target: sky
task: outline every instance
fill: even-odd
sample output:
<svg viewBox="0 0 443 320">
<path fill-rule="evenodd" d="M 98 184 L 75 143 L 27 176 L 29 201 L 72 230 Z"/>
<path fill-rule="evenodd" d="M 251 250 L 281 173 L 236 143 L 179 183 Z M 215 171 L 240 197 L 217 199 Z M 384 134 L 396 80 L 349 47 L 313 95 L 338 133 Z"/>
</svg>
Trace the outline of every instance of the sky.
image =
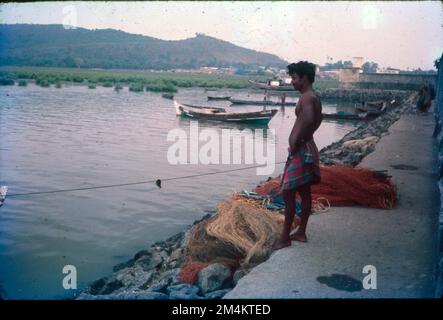
<svg viewBox="0 0 443 320">
<path fill-rule="evenodd" d="M 243 47 L 274 54 L 290 62 L 306 60 L 322 65 L 327 62 L 342 60 L 351 60 L 356 56 L 363 57 L 363 61 L 375 61 L 382 67 L 390 67 L 402 69 L 434 69 L 433 62 L 443 53 L 443 4 L 439 1 L 358 1 L 312 1 L 295 2 L 291 1 L 218 2 L 204 1 L 174 1 L 162 2 L 59 2 L 9 3 L 0 5 L 0 23 L 5 24 L 23 23 L 72 25 L 89 29 L 111 28 L 131 33 L 145 35 L 166 40 L 177 40 L 193 37 L 197 32 L 225 40 Z"/>
</svg>

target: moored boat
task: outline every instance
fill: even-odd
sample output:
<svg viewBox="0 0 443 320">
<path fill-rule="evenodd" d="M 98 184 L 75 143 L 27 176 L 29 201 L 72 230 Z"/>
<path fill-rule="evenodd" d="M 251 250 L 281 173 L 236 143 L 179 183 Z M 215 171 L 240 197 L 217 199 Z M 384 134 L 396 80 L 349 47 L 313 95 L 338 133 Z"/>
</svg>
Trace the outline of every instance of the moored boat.
<svg viewBox="0 0 443 320">
<path fill-rule="evenodd" d="M 219 108 L 200 106 L 196 106 L 192 105 L 184 104 L 174 101 L 174 103 L 176 110 L 176 114 L 180 116 L 198 119 L 209 120 L 238 123 L 264 124 L 268 124 L 270 120 L 274 117 L 278 110 L 275 109 L 271 110 L 264 110 L 251 112 L 233 113 L 226 112 L 225 108 Z"/>
<path fill-rule="evenodd" d="M 256 100 L 258 101 L 251 100 L 233 99 L 229 99 L 230 102 L 234 105 L 249 105 L 268 106 L 296 106 L 296 102 L 283 102 L 285 103 L 279 102 L 275 102 L 268 100 Z"/>
<path fill-rule="evenodd" d="M 169 93 L 164 93 L 163 92 L 162 97 L 166 99 L 172 99 L 170 100 L 174 99 L 174 95 Z"/>
<path fill-rule="evenodd" d="M 363 112 L 367 113 L 371 115 L 379 115 L 386 111 L 387 105 L 388 104 L 384 101 L 367 101 L 361 106 L 356 107 L 357 112 Z"/>
<path fill-rule="evenodd" d="M 374 116 L 367 113 L 358 113 L 358 114 L 343 112 L 337 112 L 335 113 L 330 113 L 332 114 L 326 113 L 322 113 L 323 119 L 345 120 L 369 120 L 375 117 Z"/>
<path fill-rule="evenodd" d="M 174 106 L 176 111 L 176 115 L 179 116 L 183 115 L 183 109 L 182 107 L 189 109 L 195 109 L 201 111 L 199 112 L 214 113 L 226 113 L 226 110 L 223 108 L 207 106 L 199 106 L 187 104 L 182 104 L 174 100 Z"/>
<path fill-rule="evenodd" d="M 210 100 L 228 100 L 232 97 L 230 96 L 208 96 L 207 99 Z"/>
<path fill-rule="evenodd" d="M 274 82 L 272 80 L 269 84 L 251 80 L 248 80 L 248 81 L 252 86 L 256 88 L 274 91 L 293 91 L 295 90 L 292 84 L 282 84 L 279 82 L 277 83 L 276 81 L 275 85 L 271 84 Z"/>
</svg>

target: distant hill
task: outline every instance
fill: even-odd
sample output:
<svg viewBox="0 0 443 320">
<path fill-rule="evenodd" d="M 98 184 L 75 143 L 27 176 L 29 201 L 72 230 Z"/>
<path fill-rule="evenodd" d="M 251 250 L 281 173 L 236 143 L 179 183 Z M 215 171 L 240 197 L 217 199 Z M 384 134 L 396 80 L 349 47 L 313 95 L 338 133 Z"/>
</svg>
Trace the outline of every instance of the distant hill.
<svg viewBox="0 0 443 320">
<path fill-rule="evenodd" d="M 113 29 L 88 30 L 83 28 L 69 29 L 64 29 L 62 25 L 0 24 L 0 65 L 63 67 L 108 68 L 141 69 L 160 69 L 193 68 L 205 66 L 216 67 L 241 66 L 259 66 L 284 67 L 287 63 L 275 55 L 243 48 L 222 40 L 201 34 L 197 34 L 194 38 L 176 41 L 167 41 L 147 36 L 131 34 Z"/>
</svg>

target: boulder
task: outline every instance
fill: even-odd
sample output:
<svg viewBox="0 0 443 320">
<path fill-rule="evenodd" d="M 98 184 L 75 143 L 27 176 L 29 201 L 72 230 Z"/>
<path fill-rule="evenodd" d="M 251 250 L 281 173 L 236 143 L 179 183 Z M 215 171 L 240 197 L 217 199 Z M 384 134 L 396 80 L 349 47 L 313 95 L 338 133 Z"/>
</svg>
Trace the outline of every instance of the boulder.
<svg viewBox="0 0 443 320">
<path fill-rule="evenodd" d="M 170 298 L 165 293 L 150 291 L 146 292 L 143 292 L 139 294 L 136 294 L 134 297 L 135 300 L 167 300 Z"/>
<path fill-rule="evenodd" d="M 99 294 L 104 288 L 106 286 L 108 279 L 109 278 L 101 278 L 101 279 L 94 281 L 89 287 L 87 291 L 93 295 Z"/>
<path fill-rule="evenodd" d="M 167 294 L 157 292 L 153 292 L 147 291 L 149 292 L 140 291 L 136 292 L 132 291 L 124 291 L 126 292 L 121 292 L 117 294 L 101 295 L 81 294 L 76 300 L 167 300 L 168 298 Z"/>
<path fill-rule="evenodd" d="M 172 278 L 171 279 L 171 285 L 181 284 L 180 283 L 182 282 L 179 280 L 179 276 L 180 268 L 176 268 L 171 270 L 170 269 L 169 274 L 170 274 Z"/>
<path fill-rule="evenodd" d="M 186 284 L 178 284 L 180 285 L 176 285 L 168 287 L 166 291 L 169 295 L 169 299 L 176 300 L 185 300 L 196 299 L 200 299 L 202 298 L 198 295 L 199 289 L 197 286 Z"/>
<path fill-rule="evenodd" d="M 240 269 L 236 270 L 233 276 L 233 282 L 236 286 L 238 282 L 238 281 L 248 273 L 248 271 L 244 269 Z"/>
<path fill-rule="evenodd" d="M 179 260 L 181 258 L 183 251 L 180 247 L 179 249 L 174 250 L 169 257 L 168 260 L 171 261 Z"/>
<path fill-rule="evenodd" d="M 227 294 L 230 290 L 231 289 L 222 289 L 224 290 L 219 290 L 211 292 L 205 295 L 205 299 L 211 300 L 220 299 Z"/>
<path fill-rule="evenodd" d="M 136 266 L 140 266 L 143 270 L 148 271 L 155 269 L 161 266 L 165 259 L 166 259 L 167 255 L 165 251 L 149 251 L 149 253 L 140 257 L 140 258 L 135 261 L 134 265 Z"/>
<path fill-rule="evenodd" d="M 221 289 L 231 277 L 231 272 L 230 268 L 229 268 L 224 265 L 219 263 L 215 263 L 210 265 L 203 269 L 198 273 L 197 284 L 201 290 L 203 294 Z"/>
<path fill-rule="evenodd" d="M 121 281 L 114 279 L 116 278 L 112 278 L 107 281 L 106 282 L 100 289 L 93 293 L 105 295 L 110 294 L 119 289 L 125 286 L 124 285 Z"/>
<path fill-rule="evenodd" d="M 114 266 L 113 269 L 114 272 L 117 272 L 125 268 L 132 267 L 134 264 L 135 259 L 131 259 L 127 261 Z"/>
<path fill-rule="evenodd" d="M 126 268 L 121 270 L 113 276 L 116 280 L 120 282 L 126 287 L 133 287 L 131 286 L 139 287 L 152 280 L 153 275 L 153 271 L 149 271 L 147 272 L 139 266 L 136 266 L 132 268 Z"/>
<path fill-rule="evenodd" d="M 137 260 L 144 256 L 151 255 L 151 250 L 142 250 L 140 251 L 135 254 L 133 259 L 131 259 L 135 261 Z"/>
<path fill-rule="evenodd" d="M 166 293 L 166 290 L 169 285 L 170 285 L 171 279 L 172 278 L 165 278 L 161 280 L 154 283 L 149 286 L 147 290 L 149 291 Z"/>
</svg>

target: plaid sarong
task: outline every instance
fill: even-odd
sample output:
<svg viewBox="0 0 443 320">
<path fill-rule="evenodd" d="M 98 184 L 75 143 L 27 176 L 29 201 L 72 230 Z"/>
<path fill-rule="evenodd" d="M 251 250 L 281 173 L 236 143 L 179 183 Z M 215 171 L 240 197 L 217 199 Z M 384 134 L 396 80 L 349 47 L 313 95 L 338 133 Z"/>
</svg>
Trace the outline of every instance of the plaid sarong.
<svg viewBox="0 0 443 320">
<path fill-rule="evenodd" d="M 319 158 L 319 152 L 313 139 L 303 142 L 300 148 L 291 157 L 291 151 L 289 147 L 289 155 L 284 170 L 280 186 L 281 190 L 295 189 L 307 184 L 319 184 L 321 179 L 320 175 Z"/>
</svg>

